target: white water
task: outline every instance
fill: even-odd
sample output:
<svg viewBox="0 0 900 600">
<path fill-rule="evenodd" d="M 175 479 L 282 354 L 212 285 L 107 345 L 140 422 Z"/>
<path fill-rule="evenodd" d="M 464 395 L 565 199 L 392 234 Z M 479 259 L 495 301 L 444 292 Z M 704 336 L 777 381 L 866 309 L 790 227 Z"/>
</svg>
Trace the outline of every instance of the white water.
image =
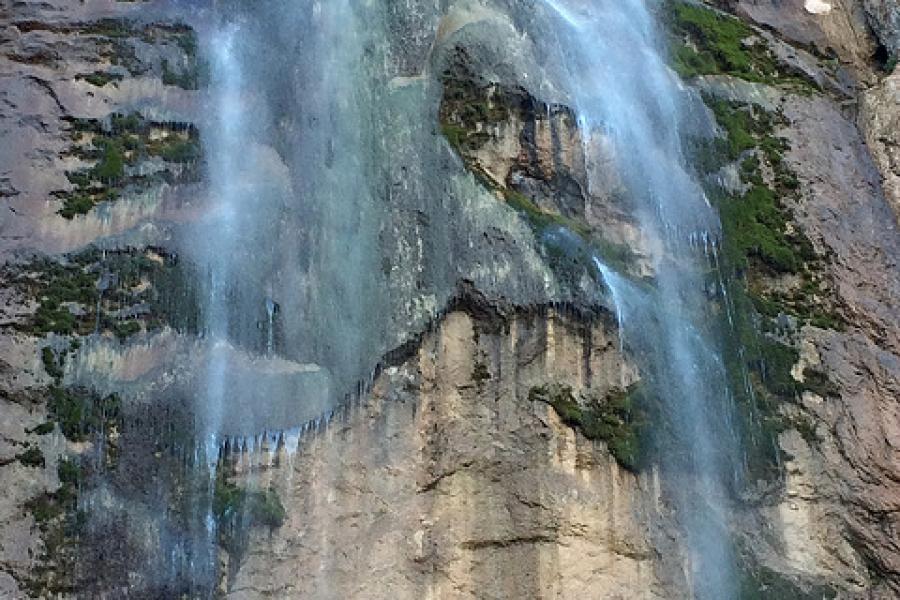
<svg viewBox="0 0 900 600">
<path fill-rule="evenodd" d="M 675 433 L 665 442 L 666 446 L 663 468 L 670 478 L 676 511 L 689 546 L 694 594 L 699 599 L 720 600 L 735 597 L 735 575 L 727 524 L 727 482 L 734 474 L 732 436 L 721 433 L 729 428 L 731 404 L 725 369 L 716 337 L 712 333 L 701 273 L 703 258 L 691 241 L 716 239 L 719 229 L 717 216 L 686 167 L 681 144 L 685 94 L 659 51 L 661 37 L 644 0 L 543 0 L 556 20 L 556 32 L 567 72 L 563 78 L 582 123 L 608 137 L 616 155 L 617 165 L 638 207 L 635 214 L 646 237 L 657 242 L 651 246 L 656 274 L 652 293 L 643 292 L 596 258 L 595 264 L 610 293 L 627 349 L 643 356 L 642 373 L 651 392 L 660 395 Z"/>
<path fill-rule="evenodd" d="M 380 268 L 373 238 L 377 225 L 364 167 L 366 116 L 359 111 L 360 72 L 355 71 L 365 24 L 357 22 L 349 0 L 283 2 L 257 3 L 251 11 L 256 22 L 222 25 L 206 49 L 212 63 L 209 177 L 213 218 L 198 231 L 195 257 L 207 270 L 209 296 L 204 312 L 205 334 L 210 350 L 197 410 L 203 413 L 203 444 L 194 461 L 210 468 L 210 486 L 234 403 L 253 404 L 254 381 L 240 388 L 249 398 L 236 398 L 232 363 L 236 348 L 249 349 L 270 360 L 288 353 L 298 363 L 317 363 L 346 383 L 372 367 L 368 344 L 379 318 L 370 275 Z M 594 263 L 612 295 L 623 348 L 644 348 L 653 358 L 646 375 L 656 389 L 669 391 L 666 403 L 681 434 L 673 442 L 687 458 L 670 464 L 671 471 L 690 471 L 674 498 L 690 544 L 698 598 L 732 598 L 731 549 L 721 521 L 724 513 L 722 475 L 728 468 L 712 442 L 714 428 L 709 421 L 727 397 L 718 352 L 699 321 L 703 299 L 690 240 L 717 236 L 717 220 L 699 188 L 683 168 L 679 133 L 682 114 L 679 88 L 656 49 L 657 33 L 645 5 L 639 0 L 545 0 L 556 17 L 558 38 L 569 74 L 567 85 L 582 124 L 605 132 L 619 153 L 622 172 L 640 207 L 638 216 L 647 235 L 662 241 L 656 262 L 659 278 L 653 295 L 596 259 Z M 261 403 L 253 407 L 258 414 L 297 414 L 297 421 L 276 423 L 290 430 L 280 436 L 289 461 L 302 438 L 325 428 L 332 417 L 327 405 L 311 402 L 292 381 L 264 388 L 284 388 L 288 411 Z M 208 507 L 197 507 L 199 547 L 183 553 L 187 560 L 215 565 L 215 522 Z M 269 423 L 233 434 L 227 445 L 255 457 L 257 447 L 275 448 L 273 435 L 245 435 L 274 426 Z M 274 48 L 290 50 L 290 56 L 273 56 Z M 277 320 L 288 329 L 275 338 Z"/>
</svg>

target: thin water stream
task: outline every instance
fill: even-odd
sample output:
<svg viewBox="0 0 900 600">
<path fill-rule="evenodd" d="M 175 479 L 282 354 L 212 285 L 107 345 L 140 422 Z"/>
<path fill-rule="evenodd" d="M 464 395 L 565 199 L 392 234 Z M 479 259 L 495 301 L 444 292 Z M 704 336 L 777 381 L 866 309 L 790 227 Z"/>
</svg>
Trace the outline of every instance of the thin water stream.
<svg viewBox="0 0 900 600">
<path fill-rule="evenodd" d="M 703 270 L 707 268 L 707 258 L 694 241 L 706 239 L 708 248 L 719 235 L 718 217 L 687 167 L 681 145 L 685 95 L 675 75 L 666 66 L 659 32 L 645 0 L 544 0 L 556 20 L 557 41 L 566 60 L 564 78 L 581 123 L 590 130 L 609 139 L 615 151 L 617 165 L 636 207 L 633 215 L 645 237 L 655 273 L 650 291 L 634 285 L 595 256 L 593 260 L 614 304 L 627 352 L 636 355 L 644 373 L 644 385 L 660 399 L 670 426 L 667 433 L 658 432 L 667 448 L 663 465 L 690 551 L 694 590 L 697 598 L 719 600 L 736 596 L 732 546 L 726 524 L 728 482 L 735 472 L 736 436 L 731 427 L 731 404 L 724 364 L 704 288 Z"/>
</svg>

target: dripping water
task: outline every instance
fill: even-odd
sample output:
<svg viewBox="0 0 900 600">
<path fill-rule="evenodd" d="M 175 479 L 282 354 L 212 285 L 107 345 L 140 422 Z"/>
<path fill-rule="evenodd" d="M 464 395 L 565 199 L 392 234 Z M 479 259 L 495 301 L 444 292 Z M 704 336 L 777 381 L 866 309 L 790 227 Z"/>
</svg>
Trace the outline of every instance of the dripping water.
<svg viewBox="0 0 900 600">
<path fill-rule="evenodd" d="M 636 204 L 634 215 L 645 237 L 656 242 L 647 248 L 655 274 L 652 289 L 631 285 L 597 256 L 593 260 L 615 308 L 621 338 L 628 340 L 628 349 L 636 355 L 646 385 L 660 398 L 673 433 L 666 435 L 661 467 L 668 477 L 690 556 L 692 584 L 696 598 L 717 600 L 735 597 L 735 575 L 727 519 L 727 490 L 738 471 L 731 399 L 720 343 L 708 316 L 709 308 L 697 246 L 713 247 L 720 231 L 718 217 L 687 168 L 681 145 L 685 97 L 675 75 L 665 66 L 653 17 L 643 0 L 543 0 L 555 22 L 555 43 L 564 57 L 561 77 L 587 136 L 602 136 L 613 149 L 617 169 Z"/>
</svg>

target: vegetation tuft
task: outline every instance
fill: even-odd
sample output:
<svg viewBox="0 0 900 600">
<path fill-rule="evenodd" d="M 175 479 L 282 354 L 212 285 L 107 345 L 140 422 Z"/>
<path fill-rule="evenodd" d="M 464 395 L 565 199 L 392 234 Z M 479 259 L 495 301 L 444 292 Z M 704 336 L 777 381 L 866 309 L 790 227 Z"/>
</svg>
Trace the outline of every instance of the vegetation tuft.
<svg viewBox="0 0 900 600">
<path fill-rule="evenodd" d="M 75 188 L 70 191 L 58 191 L 54 194 L 64 202 L 59 214 L 68 219 L 89 212 L 97 203 L 116 200 L 127 187 L 140 188 L 160 177 L 170 181 L 195 179 L 197 175 L 197 164 L 201 157 L 198 130 L 191 125 L 180 123 L 164 123 L 149 121 L 136 113 L 126 115 L 114 113 L 105 121 L 86 119 L 70 119 L 70 134 L 75 144 L 71 151 L 75 156 L 94 164 L 89 167 L 67 173 L 68 180 Z M 152 176 L 142 175 L 136 167 L 140 162 L 160 157 L 167 165 L 163 173 Z"/>
<path fill-rule="evenodd" d="M 753 29 L 735 17 L 698 4 L 686 3 L 679 0 L 671 0 L 666 5 L 664 19 L 670 33 L 670 51 L 673 68 L 683 79 L 703 75 L 727 74 L 744 80 L 772 85 L 787 85 L 807 94 L 816 89 L 816 84 L 800 74 L 788 71 L 780 64 L 762 39 L 758 37 Z"/>
<path fill-rule="evenodd" d="M 108 332 L 123 340 L 143 331 L 158 328 L 165 322 L 180 330 L 195 330 L 199 316 L 196 283 L 175 257 L 148 250 L 101 251 L 93 249 L 56 261 L 41 259 L 18 269 L 6 268 L 7 278 L 24 293 L 36 301 L 38 306 L 32 318 L 19 328 L 32 334 L 84 335 L 92 332 L 103 333 Z M 48 374 L 55 379 L 61 377 L 65 353 L 58 353 L 48 346 L 41 350 L 42 362 Z"/>
<path fill-rule="evenodd" d="M 570 386 L 558 384 L 549 384 L 532 388 L 529 392 L 529 399 L 533 402 L 543 402 L 552 406 L 565 424 L 580 431 L 587 439 L 604 441 L 612 455 L 622 467 L 631 471 L 638 471 L 645 463 L 646 457 L 643 436 L 643 431 L 646 425 L 646 415 L 640 402 L 637 385 L 625 390 L 612 390 L 605 398 L 599 399 L 590 395 L 581 395 L 577 399 Z"/>
<path fill-rule="evenodd" d="M 238 563 L 249 542 L 249 535 L 252 528 L 261 527 L 273 530 L 282 526 L 286 517 L 286 512 L 275 490 L 252 490 L 236 486 L 226 480 L 224 476 L 220 476 L 216 482 L 213 498 L 213 513 L 218 524 L 219 543 Z"/>
<path fill-rule="evenodd" d="M 840 330 L 844 325 L 828 291 L 829 282 L 812 242 L 793 222 L 792 208 L 802 203 L 798 180 L 784 158 L 789 143 L 775 134 L 776 126 L 785 122 L 780 114 L 767 112 L 758 107 L 705 97 L 724 134 L 722 139 L 697 145 L 694 165 L 703 175 L 717 170 L 727 163 L 737 163 L 745 192 L 733 195 L 714 187 L 706 191 L 719 210 L 723 232 L 719 257 L 721 277 L 716 276 L 716 285 L 724 285 L 729 322 L 726 327 L 724 355 L 731 388 L 735 393 L 745 434 L 746 460 L 750 478 L 768 481 L 781 475 L 777 436 L 788 427 L 798 430 L 809 443 L 817 443 L 814 423 L 802 416 L 787 417 L 783 404 L 795 401 L 803 390 L 824 386 L 821 378 L 811 377 L 800 383 L 791 373 L 800 358 L 790 339 L 796 327 L 806 324 Z"/>
</svg>

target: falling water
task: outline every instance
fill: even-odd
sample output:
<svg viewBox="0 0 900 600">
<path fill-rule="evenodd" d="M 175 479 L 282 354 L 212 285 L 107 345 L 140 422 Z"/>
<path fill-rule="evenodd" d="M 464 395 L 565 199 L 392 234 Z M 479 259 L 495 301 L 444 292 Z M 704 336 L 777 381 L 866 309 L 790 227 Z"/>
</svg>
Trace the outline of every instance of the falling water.
<svg viewBox="0 0 900 600">
<path fill-rule="evenodd" d="M 225 388 L 225 374 L 227 367 L 227 349 L 230 326 L 228 303 L 228 284 L 232 276 L 232 261 L 236 251 L 235 245 L 238 241 L 238 219 L 242 202 L 249 202 L 241 173 L 241 140 L 246 137 L 241 99 L 243 78 L 235 47 L 239 29 L 232 24 L 216 33 L 210 43 L 213 79 L 211 83 L 215 120 L 210 147 L 217 148 L 209 161 L 210 194 L 215 200 L 214 218 L 207 224 L 208 230 L 201 247 L 205 254 L 202 261 L 208 270 L 209 288 L 205 313 L 204 332 L 211 345 L 204 388 L 205 404 L 202 409 L 205 420 L 204 439 L 209 440 L 218 433 L 221 425 Z"/>
<path fill-rule="evenodd" d="M 274 352 L 274 318 L 277 305 L 271 298 L 266 298 L 266 313 L 267 317 L 266 328 L 267 333 L 266 352 L 267 356 L 271 357 Z"/>
<path fill-rule="evenodd" d="M 619 333 L 619 348 L 620 352 L 624 352 L 625 340 L 625 331 L 624 327 L 625 313 L 624 315 L 625 307 L 622 296 L 625 291 L 623 288 L 626 284 L 624 278 L 616 273 L 602 262 L 598 257 L 594 256 L 592 260 L 603 280 L 609 292 L 613 303 L 617 321 L 617 326 Z"/>
<path fill-rule="evenodd" d="M 563 54 L 568 90 L 582 123 L 594 134 L 608 138 L 616 152 L 618 168 L 637 206 L 634 214 L 646 238 L 656 277 L 652 293 L 625 284 L 625 279 L 595 257 L 595 264 L 611 295 L 629 352 L 635 354 L 644 372 L 645 385 L 662 400 L 672 431 L 662 465 L 670 480 L 676 508 L 691 552 L 692 584 L 697 598 L 718 600 L 735 596 L 732 551 L 725 522 L 727 478 L 733 471 L 731 435 L 722 433 L 730 423 L 726 372 L 711 321 L 701 273 L 703 259 L 690 240 L 718 238 L 718 218 L 686 167 L 681 146 L 685 95 L 658 49 L 660 36 L 644 0 L 545 0 L 545 4 L 556 17 L 557 40 Z"/>
</svg>

